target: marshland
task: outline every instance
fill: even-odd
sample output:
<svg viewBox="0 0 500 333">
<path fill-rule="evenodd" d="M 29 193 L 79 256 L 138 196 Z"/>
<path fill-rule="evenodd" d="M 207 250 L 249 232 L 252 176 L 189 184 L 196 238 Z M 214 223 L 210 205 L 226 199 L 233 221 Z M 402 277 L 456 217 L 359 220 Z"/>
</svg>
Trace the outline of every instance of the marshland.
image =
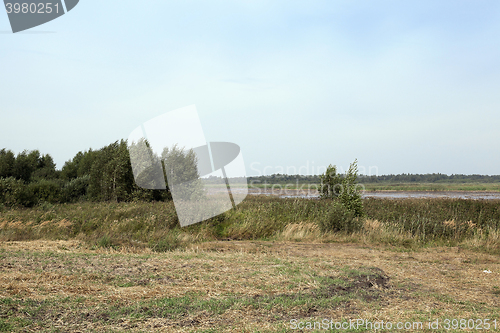
<svg viewBox="0 0 500 333">
<path fill-rule="evenodd" d="M 340 216 L 330 200 L 249 196 L 235 209 L 195 225 L 180 229 L 172 202 L 84 202 L 61 204 L 46 203 L 29 208 L 2 208 L 0 224 L 0 327 L 1 331 L 92 332 L 148 331 L 169 332 L 289 332 L 294 321 L 305 324 L 326 318 L 339 322 L 360 319 L 372 321 L 426 323 L 437 319 L 458 318 L 500 320 L 500 257 L 500 202 L 495 200 L 449 199 L 362 199 L 366 217 Z M 362 327 L 353 331 L 371 331 Z"/>
<path fill-rule="evenodd" d="M 423 331 L 450 331 L 443 327 L 437 330 L 426 327 L 431 322 L 465 318 L 483 323 L 486 318 L 492 324 L 500 321 L 500 200 L 452 197 L 390 198 L 369 197 L 370 192 L 344 194 L 321 190 L 313 197 L 276 192 L 250 194 L 236 207 L 200 223 L 181 228 L 173 202 L 167 193 L 134 187 L 130 169 L 120 169 L 129 160 L 123 143 L 117 142 L 100 150 L 80 153 L 60 171 L 55 170 L 49 156 L 29 151 L 16 157 L 7 177 L 1 177 L 0 234 L 0 331 L 81 332 L 161 331 L 167 332 L 290 332 L 295 325 L 313 325 L 326 319 L 339 324 L 361 319 L 371 322 L 421 323 Z M 326 173 L 319 179 L 326 184 L 338 181 L 347 188 L 360 183 L 354 164 L 347 174 Z M 29 177 L 16 174 L 17 158 L 22 163 L 35 160 Z M 372 331 L 369 327 L 361 326 L 350 331 Z M 483 184 L 494 194 L 494 182 Z M 4 149 L 1 161 L 10 160 Z M 389 182 L 383 186 L 399 187 Z M 463 187 L 479 185 L 462 183 Z"/>
</svg>

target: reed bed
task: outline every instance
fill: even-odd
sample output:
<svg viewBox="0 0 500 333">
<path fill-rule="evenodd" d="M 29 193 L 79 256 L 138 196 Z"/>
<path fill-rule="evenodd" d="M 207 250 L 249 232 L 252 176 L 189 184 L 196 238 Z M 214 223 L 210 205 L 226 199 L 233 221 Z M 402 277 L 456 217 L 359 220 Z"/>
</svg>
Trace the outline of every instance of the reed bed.
<svg viewBox="0 0 500 333">
<path fill-rule="evenodd" d="M 442 199 L 363 199 L 365 214 L 363 218 L 339 217 L 338 208 L 333 200 L 322 200 L 295 198 L 281 198 L 262 196 L 248 196 L 237 208 L 203 222 L 180 229 L 173 202 L 158 202 L 100 203 L 86 202 L 71 204 L 45 204 L 30 208 L 9 209 L 3 208 L 0 212 L 0 241 L 7 241 L 45 239 L 52 240 L 63 240 L 74 239 L 83 240 L 92 247 L 115 248 L 146 248 L 160 252 L 188 246 L 209 240 L 278 240 L 320 242 L 357 242 L 371 244 L 386 244 L 399 247 L 458 246 L 500 255 L 500 200 Z"/>
</svg>

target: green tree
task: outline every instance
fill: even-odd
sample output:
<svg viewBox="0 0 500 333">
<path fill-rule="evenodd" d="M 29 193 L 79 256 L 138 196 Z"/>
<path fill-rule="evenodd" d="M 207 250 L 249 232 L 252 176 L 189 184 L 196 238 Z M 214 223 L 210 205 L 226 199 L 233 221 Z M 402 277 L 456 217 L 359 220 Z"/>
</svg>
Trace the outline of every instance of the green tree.
<svg viewBox="0 0 500 333">
<path fill-rule="evenodd" d="M 55 163 L 52 157 L 48 154 L 37 157 L 36 167 L 32 174 L 32 178 L 36 180 L 44 179 L 49 180 L 58 178 L 58 172 L 56 171 L 56 167 Z"/>
<path fill-rule="evenodd" d="M 85 200 L 86 198 L 90 180 L 90 175 L 85 175 L 87 176 L 78 177 L 71 180 L 65 184 L 62 190 L 61 201 L 64 202 L 74 202 L 80 200 Z"/>
<path fill-rule="evenodd" d="M 97 151 L 90 149 L 89 150 L 80 155 L 81 154 L 77 154 L 73 160 L 76 163 L 77 167 L 77 177 L 82 177 L 86 175 L 90 175 L 93 166 L 102 149 L 99 151 Z"/>
<path fill-rule="evenodd" d="M 202 197 L 204 193 L 197 166 L 198 161 L 196 155 L 192 149 L 187 151 L 183 148 L 179 148 L 176 144 L 170 148 L 165 147 L 161 156 L 166 176 L 171 191 L 174 186 L 176 197 L 187 200 L 197 199 Z"/>
<path fill-rule="evenodd" d="M 0 178 L 6 178 L 10 177 L 14 175 L 14 169 L 15 161 L 16 159 L 14 153 L 10 150 L 6 150 L 5 148 L 1 150 L 0 151 Z"/>
<path fill-rule="evenodd" d="M 92 199 L 100 201 L 107 201 L 111 200 L 118 201 L 125 201 L 130 199 L 134 186 L 134 180 L 131 167 L 129 153 L 127 147 L 126 141 L 122 140 L 105 147 L 98 151 L 94 158 L 90 171 L 90 176 L 89 193 Z"/>
<path fill-rule="evenodd" d="M 142 138 L 137 142 L 132 142 L 129 146 L 129 154 L 134 163 L 135 181 L 141 188 L 148 189 L 154 189 L 169 188 L 166 185 L 166 181 L 161 159 L 158 155 L 154 153 L 149 142 L 146 139 Z"/>
<path fill-rule="evenodd" d="M 61 171 L 61 179 L 63 179 L 67 181 L 70 181 L 78 177 L 77 170 L 78 172 L 78 165 L 75 161 L 76 156 L 75 158 L 71 159 L 73 160 L 66 161 Z M 80 151 L 77 155 L 82 154 Z"/>
<path fill-rule="evenodd" d="M 27 183 L 31 180 L 31 175 L 36 169 L 38 165 L 39 152 L 35 151 L 29 152 L 25 150 L 17 155 L 14 165 L 13 170 L 13 176 L 17 179 L 19 179 Z"/>
<path fill-rule="evenodd" d="M 361 195 L 358 190 L 357 185 L 358 172 L 357 161 L 356 159 L 350 166 L 347 172 L 343 175 L 338 174 L 336 166 L 330 165 L 329 166 L 324 174 L 320 176 L 321 183 L 320 188 L 320 198 L 324 199 L 329 198 L 338 200 L 347 210 L 352 212 L 356 218 L 364 215 L 363 203 L 362 202 Z"/>
<path fill-rule="evenodd" d="M 160 157 L 154 153 L 150 144 L 146 139 L 142 138 L 137 142 L 130 142 L 128 148 L 130 157 L 134 162 L 134 186 L 132 196 L 133 200 L 158 201 L 163 201 L 172 199 L 166 176 L 164 172 L 163 165 Z"/>
</svg>

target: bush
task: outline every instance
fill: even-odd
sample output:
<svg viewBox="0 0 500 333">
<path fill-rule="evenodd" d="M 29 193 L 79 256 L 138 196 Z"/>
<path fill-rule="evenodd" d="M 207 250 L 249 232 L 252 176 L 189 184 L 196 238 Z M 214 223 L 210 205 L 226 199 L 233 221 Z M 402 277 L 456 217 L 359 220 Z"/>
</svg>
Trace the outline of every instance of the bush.
<svg viewBox="0 0 500 333">
<path fill-rule="evenodd" d="M 84 176 L 75 178 L 68 182 L 63 188 L 61 202 L 75 202 L 81 199 L 86 199 L 87 192 L 89 185 L 90 178 L 89 174 Z"/>
<path fill-rule="evenodd" d="M 360 217 L 364 216 L 364 212 L 362 199 L 357 187 L 357 179 L 358 175 L 357 160 L 355 160 L 350 166 L 345 175 L 337 174 L 336 166 L 329 165 L 324 175 L 320 175 L 321 184 L 320 189 L 320 198 L 325 199 L 337 199 L 345 208 L 353 213 L 355 217 Z"/>
<path fill-rule="evenodd" d="M 15 178 L 11 177 L 7 177 L 9 178 L 0 178 L 0 203 L 1 203 L 7 206 L 11 206 L 11 203 L 13 199 L 12 191 L 13 193 L 13 187 L 17 185 L 15 184 L 18 182 Z"/>
<path fill-rule="evenodd" d="M 360 231 L 363 227 L 363 221 L 361 218 L 357 217 L 355 212 L 346 208 L 342 203 L 336 200 L 333 200 L 331 205 L 324 216 L 318 220 L 318 224 L 322 232 L 342 232 L 351 233 L 356 231 Z"/>
<path fill-rule="evenodd" d="M 26 184 L 24 181 L 10 177 L 8 178 L 0 178 L 0 203 L 8 207 L 22 206 L 25 207 L 32 207 L 42 202 L 56 203 L 60 202 L 60 200 L 62 189 L 62 182 L 58 180 L 48 180 L 42 179 L 38 181 Z"/>
<path fill-rule="evenodd" d="M 60 202 L 61 195 L 63 186 L 61 182 L 56 180 L 49 180 L 41 179 L 26 185 L 30 192 L 34 194 L 35 202 L 38 203 L 43 202 L 56 203 Z"/>
<path fill-rule="evenodd" d="M 21 180 L 16 179 L 12 177 L 7 178 L 0 178 L 0 202 L 6 206 L 11 207 L 19 206 L 30 207 L 36 205 L 37 199 L 34 192 L 32 188 L 28 186 Z"/>
</svg>

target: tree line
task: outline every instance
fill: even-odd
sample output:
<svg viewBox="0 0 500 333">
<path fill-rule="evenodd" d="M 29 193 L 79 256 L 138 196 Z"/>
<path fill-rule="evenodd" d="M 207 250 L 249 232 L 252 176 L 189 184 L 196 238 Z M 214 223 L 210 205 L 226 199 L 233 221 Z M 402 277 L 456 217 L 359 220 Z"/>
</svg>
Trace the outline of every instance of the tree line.
<svg viewBox="0 0 500 333">
<path fill-rule="evenodd" d="M 48 154 L 41 154 L 38 150 L 24 151 L 16 155 L 12 151 L 5 148 L 0 150 L 0 206 L 20 206 L 31 207 L 44 202 L 53 203 L 69 203 L 83 200 L 102 201 L 129 201 L 134 200 L 157 201 L 171 200 L 171 194 L 167 185 L 167 190 L 144 189 L 135 183 L 129 152 L 126 140 L 121 140 L 97 150 L 80 151 L 58 171 L 52 157 Z M 438 173 L 431 174 L 406 174 L 373 176 L 359 175 L 357 180 L 361 183 L 488 183 L 500 182 L 500 175 L 469 175 L 457 174 L 449 175 Z M 293 175 L 275 174 L 268 176 L 258 176 L 246 177 L 250 184 L 266 183 L 271 184 L 286 184 L 290 183 L 309 184 L 321 184 L 320 175 Z M 170 154 L 175 160 L 185 159 L 184 164 L 175 162 L 184 170 L 193 170 L 185 166 L 195 163 L 192 154 L 183 154 L 178 149 L 165 150 L 161 159 L 167 158 L 166 153 Z M 214 183 L 221 180 L 213 179 Z"/>
<path fill-rule="evenodd" d="M 135 183 L 129 153 L 126 140 L 120 140 L 98 150 L 89 150 L 77 153 L 73 158 L 65 163 L 61 170 L 57 170 L 52 157 L 48 154 L 41 154 L 38 150 L 24 151 L 16 155 L 10 150 L 5 149 L 0 150 L 0 205 L 11 207 L 16 206 L 31 207 L 44 202 L 53 203 L 67 203 L 85 200 L 100 201 L 128 201 L 135 200 L 158 201 L 169 200 L 171 197 L 167 186 L 167 190 L 149 190 L 138 187 Z"/>
</svg>

